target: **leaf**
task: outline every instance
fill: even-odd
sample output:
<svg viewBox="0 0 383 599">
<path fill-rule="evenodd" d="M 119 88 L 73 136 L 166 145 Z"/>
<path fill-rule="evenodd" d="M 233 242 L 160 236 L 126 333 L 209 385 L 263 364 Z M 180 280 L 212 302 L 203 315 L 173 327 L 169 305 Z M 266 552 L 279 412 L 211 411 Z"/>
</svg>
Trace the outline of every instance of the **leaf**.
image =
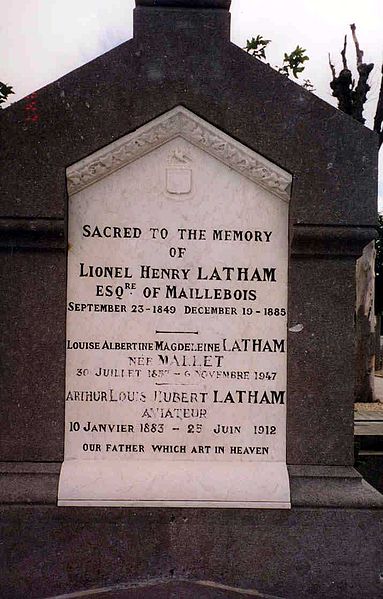
<svg viewBox="0 0 383 599">
<path fill-rule="evenodd" d="M 7 99 L 10 94 L 14 94 L 15 93 L 13 90 L 12 86 L 10 86 L 2 82 L 0 82 L 0 104 L 3 104 Z"/>
</svg>

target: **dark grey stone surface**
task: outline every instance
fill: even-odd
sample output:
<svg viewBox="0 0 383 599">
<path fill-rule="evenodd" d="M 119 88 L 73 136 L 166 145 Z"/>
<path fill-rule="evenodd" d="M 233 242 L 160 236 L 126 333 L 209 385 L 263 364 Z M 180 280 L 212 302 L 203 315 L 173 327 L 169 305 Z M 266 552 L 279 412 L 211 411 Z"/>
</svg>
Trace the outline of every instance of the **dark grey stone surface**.
<svg viewBox="0 0 383 599">
<path fill-rule="evenodd" d="M 59 461 L 63 455 L 65 338 L 66 257 L 64 251 L 13 249 L 0 252 L 0 266 L 2 278 L 0 289 L 0 303 L 2 307 L 2 317 L 0 321 L 1 385 L 0 418 L 1 423 L 0 446 L 1 459 L 5 461 Z"/>
<path fill-rule="evenodd" d="M 293 506 L 301 507 L 346 508 L 383 508 L 383 495 L 364 480 L 361 474 L 351 467 L 337 466 L 300 466 L 288 466 L 290 482 L 291 502 Z"/>
<path fill-rule="evenodd" d="M 338 466 L 300 466 L 288 466 L 291 494 L 291 502 L 293 506 L 302 507 L 351 508 L 383 508 L 383 496 L 373 487 L 367 483 L 357 471 L 350 467 Z M 0 462 L 0 504 L 15 505 L 48 505 L 55 506 L 57 501 L 59 478 L 61 463 L 47 462 Z"/>
<path fill-rule="evenodd" d="M 66 250 L 65 235 L 65 224 L 63 219 L 47 219 L 41 218 L 37 219 L 8 217 L 0 219 L 0 248 L 4 248 L 13 251 L 23 249 L 36 250 L 34 249 L 49 250 Z"/>
<path fill-rule="evenodd" d="M 290 332 L 288 338 L 288 417 L 287 422 L 288 464 L 352 464 L 354 459 L 352 442 L 353 434 L 354 347 L 355 277 L 355 261 L 346 256 L 335 259 L 311 256 L 310 258 L 296 258 L 290 262 L 289 327 L 300 325 L 304 328 L 299 332 Z"/>
<path fill-rule="evenodd" d="M 355 261 L 363 246 L 373 237 L 376 218 L 377 135 L 229 43 L 230 13 L 226 10 L 229 0 L 199 0 L 199 8 L 166 7 L 153 0 L 137 1 L 134 39 L 38 91 L 34 97 L 38 121 L 27 121 L 27 98 L 0 112 L 0 125 L 3 131 L 0 207 L 0 264 L 6 285 L 2 286 L 1 374 L 0 497 L 0 596 L 4 599 L 41 599 L 64 593 L 104 588 L 97 596 L 118 598 L 233 599 L 244 588 L 252 596 L 282 597 L 286 599 L 374 599 L 382 596 L 382 499 L 352 471 L 353 414 Z M 290 220 L 289 326 L 303 325 L 302 331 L 289 333 L 287 452 L 294 509 L 285 510 L 55 508 L 59 468 L 63 457 L 66 270 L 65 241 L 67 203 L 65 168 L 177 105 L 182 105 L 293 174 Z"/>
<path fill-rule="evenodd" d="M 376 220 L 377 137 L 374 133 L 231 44 L 228 37 L 229 12 L 217 10 L 173 10 L 138 6 L 135 12 L 135 40 L 127 42 L 37 92 L 35 99 L 39 120 L 34 123 L 26 122 L 26 100 L 22 100 L 0 113 L 3 132 L 2 179 L 6 181 L 1 198 L 1 216 L 45 217 L 64 217 L 66 208 L 65 167 L 136 128 L 180 103 L 294 175 L 291 222 L 371 226 Z"/>
<path fill-rule="evenodd" d="M 165 582 L 181 580 L 208 581 L 288 599 L 377 599 L 382 594 L 382 545 L 377 540 L 383 538 L 382 510 L 299 509 L 287 510 L 216 510 L 97 508 L 11 507 L 3 506 L 0 510 L 2 575 L 0 579 L 0 596 L 4 599 L 41 599 L 65 593 L 135 583 L 147 588 L 146 593 L 121 595 L 126 598 L 183 597 L 166 592 Z M 225 593 L 197 585 L 194 594 L 189 584 L 185 598 L 218 597 L 232 598 L 232 590 Z M 167 589 L 184 589 L 184 585 L 174 584 Z M 153 589 L 153 582 L 163 583 Z"/>
<path fill-rule="evenodd" d="M 38 121 L 26 122 L 26 99 L 0 112 L 3 140 L 1 168 L 4 185 L 0 199 L 0 224 L 3 249 L 0 258 L 7 285 L 2 288 L 5 319 L 2 323 L 3 364 L 1 408 L 4 412 L 0 451 L 0 460 L 59 461 L 63 459 L 65 328 L 65 227 L 67 206 L 65 168 L 180 103 L 293 174 L 293 186 L 290 215 L 292 248 L 289 290 L 289 325 L 303 324 L 303 331 L 289 335 L 287 456 L 289 464 L 352 464 L 352 412 L 354 345 L 354 263 L 363 246 L 373 237 L 376 215 L 377 135 L 229 43 L 229 11 L 138 6 L 135 11 L 135 38 L 35 93 Z"/>
<path fill-rule="evenodd" d="M 212 9 L 216 8 L 221 9 L 230 9 L 231 0 L 136 0 L 136 6 L 166 7 L 198 8 L 203 8 Z"/>
<path fill-rule="evenodd" d="M 249 597 L 249 590 L 234 589 L 227 585 L 216 584 L 212 581 L 205 581 L 165 580 L 158 581 L 154 579 L 148 583 L 142 582 L 128 584 L 114 585 L 101 590 L 97 589 L 97 599 L 240 599 L 245 597 Z M 90 589 L 89 593 L 83 592 L 71 596 L 71 599 L 89 599 L 95 596 L 95 592 Z M 251 596 L 260 598 L 271 599 L 283 599 L 273 595 L 265 594 L 256 592 L 252 593 L 250 589 Z"/>
<path fill-rule="evenodd" d="M 0 462 L 0 504 L 29 505 L 57 505 L 59 477 L 61 466 L 61 462 L 14 462 Z"/>
</svg>

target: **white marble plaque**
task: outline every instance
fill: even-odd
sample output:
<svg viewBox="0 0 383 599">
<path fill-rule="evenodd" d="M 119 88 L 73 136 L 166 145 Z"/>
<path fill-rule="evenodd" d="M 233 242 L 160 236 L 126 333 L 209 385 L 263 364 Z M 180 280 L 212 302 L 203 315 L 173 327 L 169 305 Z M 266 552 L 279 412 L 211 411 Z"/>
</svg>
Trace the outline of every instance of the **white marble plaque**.
<svg viewBox="0 0 383 599">
<path fill-rule="evenodd" d="M 68 169 L 69 213 L 65 418 L 65 458 L 60 476 L 59 505 L 251 507 L 291 507 L 286 462 L 286 348 L 289 175 L 180 106 Z"/>
</svg>

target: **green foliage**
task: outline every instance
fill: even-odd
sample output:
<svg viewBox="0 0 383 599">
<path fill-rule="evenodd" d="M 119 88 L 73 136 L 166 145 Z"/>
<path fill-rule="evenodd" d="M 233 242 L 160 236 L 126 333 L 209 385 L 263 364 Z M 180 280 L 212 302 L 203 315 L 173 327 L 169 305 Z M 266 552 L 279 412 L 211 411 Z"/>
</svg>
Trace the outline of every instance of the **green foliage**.
<svg viewBox="0 0 383 599">
<path fill-rule="evenodd" d="M 14 94 L 13 88 L 10 86 L 4 83 L 0 82 L 0 105 L 4 103 L 7 99 L 10 94 Z"/>
<path fill-rule="evenodd" d="M 298 78 L 305 68 L 305 62 L 310 58 L 305 54 L 306 50 L 298 45 L 290 54 L 284 53 L 283 65 L 280 67 L 276 67 L 278 72 L 288 77 L 291 76 Z M 251 40 L 247 40 L 244 49 L 252 56 L 260 60 L 266 61 L 266 48 L 272 40 L 264 39 L 262 35 L 258 34 L 256 38 L 252 37 Z M 306 89 L 309 91 L 316 91 L 310 80 L 306 79 L 302 85 Z"/>
<path fill-rule="evenodd" d="M 315 90 L 315 88 L 309 79 L 305 79 L 302 85 L 303 88 L 309 91 L 314 92 Z"/>
<path fill-rule="evenodd" d="M 251 40 L 247 40 L 245 50 L 250 54 L 256 58 L 262 60 L 266 60 L 266 55 L 265 51 L 267 46 L 271 41 L 263 38 L 259 33 L 255 39 L 254 36 Z"/>
<path fill-rule="evenodd" d="M 305 55 L 306 49 L 302 48 L 298 45 L 290 54 L 284 53 L 283 66 L 278 69 L 279 72 L 288 76 L 292 74 L 294 78 L 298 78 L 299 74 L 303 71 L 305 67 L 304 63 L 309 60 L 309 57 Z"/>
</svg>

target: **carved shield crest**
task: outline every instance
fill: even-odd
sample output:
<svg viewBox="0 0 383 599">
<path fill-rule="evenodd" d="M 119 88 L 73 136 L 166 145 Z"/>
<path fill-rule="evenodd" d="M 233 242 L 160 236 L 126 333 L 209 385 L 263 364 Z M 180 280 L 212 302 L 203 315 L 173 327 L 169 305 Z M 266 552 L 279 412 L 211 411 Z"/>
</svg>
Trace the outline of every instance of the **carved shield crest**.
<svg viewBox="0 0 383 599">
<path fill-rule="evenodd" d="M 166 189 L 168 193 L 180 195 L 190 193 L 192 189 L 192 170 L 187 166 L 192 160 L 185 150 L 181 148 L 177 148 L 171 152 L 168 159 L 169 165 L 166 169 Z"/>
<path fill-rule="evenodd" d="M 192 173 L 191 169 L 180 167 L 169 167 L 166 171 L 166 183 L 167 191 L 172 194 L 185 194 L 190 193 L 192 185 Z"/>
</svg>

